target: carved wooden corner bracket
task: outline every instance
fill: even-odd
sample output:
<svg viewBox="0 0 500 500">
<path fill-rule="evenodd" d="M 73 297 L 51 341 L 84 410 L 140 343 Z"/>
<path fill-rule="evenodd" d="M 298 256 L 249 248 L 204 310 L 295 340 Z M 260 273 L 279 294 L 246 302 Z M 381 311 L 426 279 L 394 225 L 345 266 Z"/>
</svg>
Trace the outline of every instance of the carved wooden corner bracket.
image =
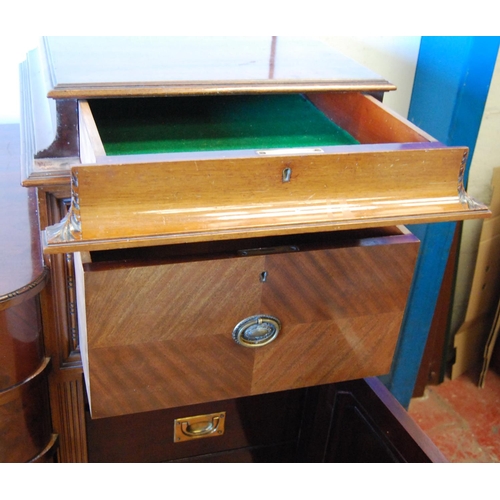
<svg viewBox="0 0 500 500">
<path fill-rule="evenodd" d="M 485 209 L 484 205 L 480 203 L 470 196 L 466 191 L 464 183 L 464 178 L 468 155 L 468 151 L 465 151 L 463 154 L 459 176 L 458 181 L 458 193 L 459 201 L 469 209 Z"/>
<path fill-rule="evenodd" d="M 72 172 L 71 181 L 71 205 L 65 217 L 60 222 L 46 228 L 46 237 L 47 243 L 59 243 L 77 241 L 82 239 L 81 228 L 80 209 L 78 189 L 78 178 L 76 174 Z"/>
</svg>

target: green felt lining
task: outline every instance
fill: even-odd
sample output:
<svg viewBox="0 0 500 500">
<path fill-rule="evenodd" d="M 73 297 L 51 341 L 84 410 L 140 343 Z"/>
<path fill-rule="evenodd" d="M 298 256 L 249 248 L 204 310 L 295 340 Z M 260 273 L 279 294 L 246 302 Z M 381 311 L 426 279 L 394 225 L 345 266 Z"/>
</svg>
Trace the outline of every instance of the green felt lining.
<svg viewBox="0 0 500 500">
<path fill-rule="evenodd" d="M 90 105 L 107 155 L 115 155 L 172 152 L 210 151 L 238 149 L 260 149 L 358 144 L 354 138 L 334 123 L 300 94 L 270 94 L 261 95 L 202 96 L 91 100 Z"/>
</svg>

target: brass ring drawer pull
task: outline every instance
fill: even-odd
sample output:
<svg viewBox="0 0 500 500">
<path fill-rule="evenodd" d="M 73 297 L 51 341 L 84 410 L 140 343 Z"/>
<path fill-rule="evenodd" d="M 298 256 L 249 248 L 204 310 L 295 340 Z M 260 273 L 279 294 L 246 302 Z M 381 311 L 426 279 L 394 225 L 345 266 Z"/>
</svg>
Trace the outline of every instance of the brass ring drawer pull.
<svg viewBox="0 0 500 500">
<path fill-rule="evenodd" d="M 260 347 L 268 344 L 276 339 L 281 328 L 280 320 L 272 316 L 264 315 L 255 315 L 247 318 L 238 323 L 234 329 L 232 334 L 234 341 L 240 345 L 247 347 Z"/>
</svg>

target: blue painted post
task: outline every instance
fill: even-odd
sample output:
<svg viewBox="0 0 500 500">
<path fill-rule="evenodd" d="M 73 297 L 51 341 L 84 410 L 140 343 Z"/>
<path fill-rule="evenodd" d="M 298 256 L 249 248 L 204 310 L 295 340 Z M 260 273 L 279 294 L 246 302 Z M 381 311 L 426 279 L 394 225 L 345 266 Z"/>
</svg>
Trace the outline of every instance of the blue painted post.
<svg viewBox="0 0 500 500">
<path fill-rule="evenodd" d="M 466 172 L 466 180 L 480 125 L 499 47 L 500 37 L 422 37 L 409 113 L 410 120 L 448 146 L 468 146 L 470 151 Z M 404 407 L 408 407 L 414 388 L 441 285 L 455 229 L 456 223 L 439 223 L 408 226 L 421 241 L 419 257 L 399 340 L 390 374 L 380 378 Z"/>
</svg>

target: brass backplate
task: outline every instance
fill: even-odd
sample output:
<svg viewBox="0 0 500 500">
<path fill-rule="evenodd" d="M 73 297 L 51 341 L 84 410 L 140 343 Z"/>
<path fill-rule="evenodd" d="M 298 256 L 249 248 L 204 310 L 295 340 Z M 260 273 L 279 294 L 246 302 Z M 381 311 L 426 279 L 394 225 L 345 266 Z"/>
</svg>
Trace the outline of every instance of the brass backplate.
<svg viewBox="0 0 500 500">
<path fill-rule="evenodd" d="M 196 439 L 220 436 L 224 434 L 226 412 L 218 412 L 216 413 L 180 418 L 174 420 L 174 442 L 181 442 Z"/>
</svg>

